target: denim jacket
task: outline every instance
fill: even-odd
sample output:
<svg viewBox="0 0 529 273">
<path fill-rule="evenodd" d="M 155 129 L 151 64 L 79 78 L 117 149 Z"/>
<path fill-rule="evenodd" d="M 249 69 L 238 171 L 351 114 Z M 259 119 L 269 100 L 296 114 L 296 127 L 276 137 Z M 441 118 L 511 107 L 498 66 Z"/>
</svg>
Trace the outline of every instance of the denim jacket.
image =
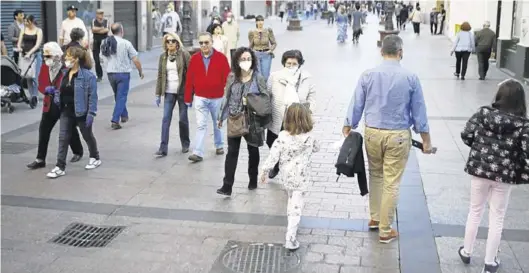
<svg viewBox="0 0 529 273">
<path fill-rule="evenodd" d="M 77 117 L 81 117 L 90 114 L 96 117 L 98 100 L 97 89 L 96 77 L 89 69 L 80 68 L 77 76 L 74 80 L 74 103 L 75 113 Z"/>
</svg>

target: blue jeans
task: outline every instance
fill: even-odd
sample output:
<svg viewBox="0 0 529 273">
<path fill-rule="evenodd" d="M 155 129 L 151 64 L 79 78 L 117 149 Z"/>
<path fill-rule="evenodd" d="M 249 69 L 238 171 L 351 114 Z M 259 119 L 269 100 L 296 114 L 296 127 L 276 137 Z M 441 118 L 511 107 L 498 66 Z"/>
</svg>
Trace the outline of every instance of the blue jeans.
<svg viewBox="0 0 529 273">
<path fill-rule="evenodd" d="M 108 78 L 111 86 L 113 90 L 115 101 L 115 105 L 113 113 L 111 122 L 116 123 L 120 123 L 120 117 L 128 118 L 128 112 L 126 106 L 130 83 L 130 73 L 108 73 Z"/>
<path fill-rule="evenodd" d="M 259 71 L 263 77 L 267 80 L 268 80 L 270 74 L 272 58 L 272 55 L 268 53 L 264 52 L 255 51 L 255 54 L 258 60 L 259 70 Z"/>
<path fill-rule="evenodd" d="M 28 86 L 28 90 L 29 92 L 31 97 L 37 97 L 38 95 L 38 79 L 42 62 L 42 56 L 40 52 L 36 52 L 35 55 L 35 60 L 33 64 L 31 65 L 35 66 L 35 77 L 27 81 Z M 25 71 L 21 72 L 24 73 L 24 72 Z"/>
<path fill-rule="evenodd" d="M 179 114 L 179 134 L 181 142 L 182 148 L 189 148 L 190 144 L 189 133 L 188 106 L 183 102 L 183 98 L 180 98 L 179 95 L 171 93 L 165 93 L 164 100 L 164 109 L 162 122 L 162 126 L 161 141 L 159 150 L 166 153 L 168 152 L 169 135 L 170 127 L 172 119 L 174 107 L 178 102 Z"/>
<path fill-rule="evenodd" d="M 194 151 L 193 153 L 198 156 L 203 157 L 204 153 L 204 142 L 207 130 L 208 115 L 212 119 L 214 131 L 214 140 L 216 149 L 223 148 L 223 142 L 222 133 L 217 124 L 218 115 L 220 114 L 220 106 L 223 98 L 211 99 L 200 97 L 195 95 L 194 100 L 194 105 L 196 113 L 196 121 L 197 125 L 195 142 L 196 142 Z"/>
</svg>

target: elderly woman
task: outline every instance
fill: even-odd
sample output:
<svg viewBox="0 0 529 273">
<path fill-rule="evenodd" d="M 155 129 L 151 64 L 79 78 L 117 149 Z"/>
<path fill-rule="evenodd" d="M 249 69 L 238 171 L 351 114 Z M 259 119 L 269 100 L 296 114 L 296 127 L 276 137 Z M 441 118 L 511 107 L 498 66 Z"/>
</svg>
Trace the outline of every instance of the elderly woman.
<svg viewBox="0 0 529 273">
<path fill-rule="evenodd" d="M 44 95 L 42 116 L 39 127 L 39 136 L 37 156 L 33 162 L 26 166 L 30 169 L 37 169 L 46 167 L 46 157 L 51 133 L 61 114 L 61 110 L 59 100 L 60 94 L 59 90 L 64 75 L 62 71 L 64 68 L 61 61 L 63 53 L 58 43 L 54 42 L 44 44 L 43 49 L 44 63 L 41 68 L 38 80 L 38 91 Z M 72 125 L 71 131 L 72 135 L 69 145 L 74 154 L 70 161 L 75 162 L 79 161 L 83 155 L 83 149 L 78 132 L 75 125 Z"/>
<path fill-rule="evenodd" d="M 268 126 L 266 142 L 270 149 L 283 127 L 284 114 L 289 105 L 293 103 L 301 103 L 306 105 L 313 113 L 315 110 L 315 89 L 313 80 L 311 75 L 300 67 L 304 64 L 303 54 L 298 50 L 289 50 L 284 53 L 282 57 L 281 62 L 283 69 L 273 73 L 270 77 L 267 87 L 272 97 L 272 123 Z M 269 172 L 269 178 L 274 178 L 279 172 L 279 166 L 277 163 L 273 170 Z"/>
<path fill-rule="evenodd" d="M 223 27 L 219 24 L 214 24 L 210 30 L 211 30 L 212 39 L 213 43 L 213 48 L 218 51 L 224 54 L 228 60 L 228 61 L 231 66 L 231 54 L 230 54 L 228 38 L 224 35 Z"/>
<path fill-rule="evenodd" d="M 188 153 L 190 144 L 189 131 L 188 109 L 183 100 L 186 75 L 186 71 L 189 64 L 190 57 L 189 53 L 185 50 L 179 36 L 175 33 L 167 33 L 163 38 L 163 46 L 164 52 L 159 56 L 158 73 L 155 92 L 157 107 L 161 102 L 161 96 L 164 96 L 164 108 L 162 121 L 161 140 L 159 148 L 155 155 L 159 157 L 166 156 L 168 152 L 169 134 L 174 108 L 178 102 L 179 114 L 179 133 L 182 149 L 182 153 Z"/>
<path fill-rule="evenodd" d="M 247 121 L 249 132 L 243 136 L 233 136 L 228 135 L 228 152 L 225 161 L 225 175 L 223 181 L 223 186 L 217 190 L 218 194 L 230 196 L 232 192 L 242 137 L 246 140 L 249 157 L 248 164 L 248 170 L 249 180 L 248 189 L 253 190 L 257 188 L 258 170 L 260 160 L 259 149 L 264 143 L 264 121 L 246 109 L 246 96 L 251 93 L 267 93 L 266 84 L 264 77 L 257 73 L 258 62 L 254 52 L 250 48 L 242 47 L 235 52 L 233 59 L 232 72 L 228 77 L 224 99 L 221 108 L 222 113 L 219 117 L 218 127 L 222 127 L 223 121 L 230 117 L 242 116 Z M 233 125 L 231 117 L 227 123 L 229 133 Z"/>
<path fill-rule="evenodd" d="M 454 74 L 458 79 L 461 75 L 461 80 L 465 80 L 466 71 L 467 71 L 468 60 L 472 52 L 475 52 L 475 40 L 474 35 L 471 31 L 471 25 L 467 22 L 463 22 L 454 42 L 453 49 L 451 55 L 455 52 L 456 60 L 456 70 Z"/>
<path fill-rule="evenodd" d="M 264 17 L 260 15 L 255 18 L 256 22 L 256 29 L 250 30 L 248 36 L 249 42 L 249 46 L 255 53 L 258 59 L 259 69 L 258 69 L 262 76 L 267 80 L 268 80 L 270 73 L 272 59 L 274 56 L 273 52 L 277 46 L 275 36 L 271 28 L 264 28 Z"/>
</svg>

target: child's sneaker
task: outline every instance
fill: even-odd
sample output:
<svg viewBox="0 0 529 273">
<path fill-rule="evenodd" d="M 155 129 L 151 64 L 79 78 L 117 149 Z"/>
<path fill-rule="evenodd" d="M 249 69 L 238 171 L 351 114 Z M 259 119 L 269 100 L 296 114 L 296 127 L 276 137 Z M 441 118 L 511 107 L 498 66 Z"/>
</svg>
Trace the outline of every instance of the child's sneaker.
<svg viewBox="0 0 529 273">
<path fill-rule="evenodd" d="M 289 239 L 291 240 L 287 240 L 285 244 L 285 248 L 291 251 L 295 251 L 296 250 L 300 247 L 300 242 L 295 239 Z"/>
<path fill-rule="evenodd" d="M 498 272 L 498 270 L 500 266 L 500 262 L 498 258 L 496 256 L 495 261 L 493 264 L 485 264 L 484 268 L 482 272 L 485 273 L 494 273 Z"/>
<path fill-rule="evenodd" d="M 459 248 L 458 253 L 461 259 L 464 264 L 470 264 L 471 260 L 470 254 L 465 251 L 463 246 Z"/>
</svg>

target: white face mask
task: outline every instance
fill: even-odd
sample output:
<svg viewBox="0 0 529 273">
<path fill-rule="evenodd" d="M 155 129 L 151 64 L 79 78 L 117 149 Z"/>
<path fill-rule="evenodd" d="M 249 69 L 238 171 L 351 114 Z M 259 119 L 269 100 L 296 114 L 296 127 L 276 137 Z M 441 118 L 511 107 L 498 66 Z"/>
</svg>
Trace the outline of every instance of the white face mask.
<svg viewBox="0 0 529 273">
<path fill-rule="evenodd" d="M 231 18 L 227 18 L 227 22 L 230 23 L 232 22 L 232 18 L 230 17 Z"/>
<path fill-rule="evenodd" d="M 54 60 L 52 59 L 47 59 L 46 58 L 45 63 L 48 67 L 50 67 L 54 64 Z"/>
<path fill-rule="evenodd" d="M 251 61 L 243 61 L 239 63 L 239 66 L 245 71 L 249 71 L 251 67 L 252 63 Z"/>
<path fill-rule="evenodd" d="M 284 68 L 288 71 L 289 74 L 293 75 L 298 71 L 299 67 L 300 66 L 293 66 L 289 68 L 285 68 L 287 67 Z"/>
<path fill-rule="evenodd" d="M 65 63 L 65 67 L 68 68 L 72 68 L 74 64 L 72 61 L 66 60 Z"/>
</svg>

